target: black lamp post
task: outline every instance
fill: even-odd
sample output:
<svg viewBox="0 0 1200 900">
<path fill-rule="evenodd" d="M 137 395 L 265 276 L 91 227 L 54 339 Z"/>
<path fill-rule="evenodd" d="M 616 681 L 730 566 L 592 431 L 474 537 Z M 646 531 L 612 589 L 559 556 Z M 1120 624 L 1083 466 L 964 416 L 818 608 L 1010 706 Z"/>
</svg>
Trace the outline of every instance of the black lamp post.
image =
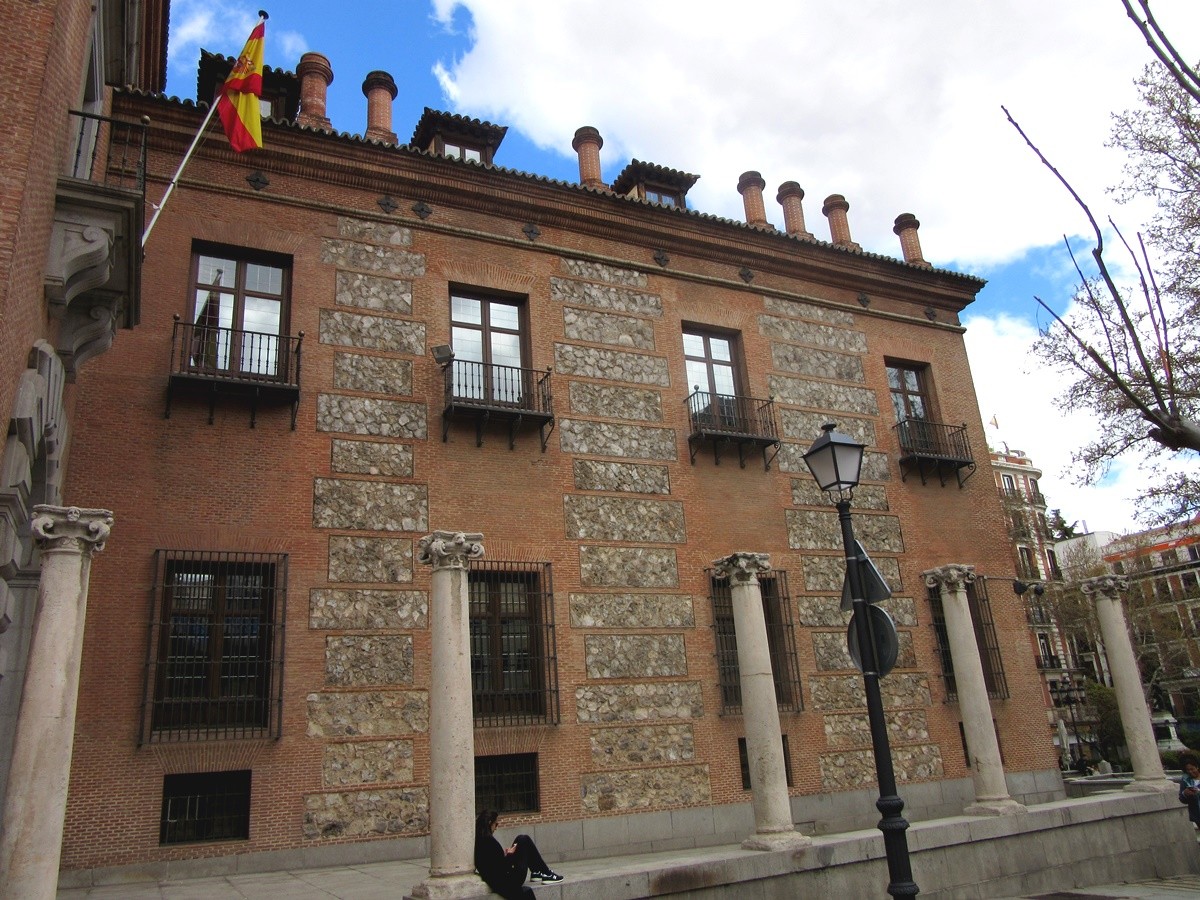
<svg viewBox="0 0 1200 900">
<path fill-rule="evenodd" d="M 836 503 L 846 559 L 847 571 L 864 682 L 875 766 L 881 793 L 876 805 L 882 816 L 878 826 L 883 835 L 890 880 L 887 891 L 893 898 L 917 896 L 919 890 L 912 877 L 906 834 L 908 823 L 902 815 L 903 801 L 898 795 L 879 685 L 879 661 L 866 601 L 851 520 L 850 505 L 854 488 L 858 485 L 865 446 L 834 430 L 835 424 L 823 425 L 823 433 L 811 446 L 803 458 L 819 486 Z"/>
<path fill-rule="evenodd" d="M 1079 761 L 1083 759 L 1083 755 L 1081 746 L 1082 742 L 1079 732 L 1075 709 L 1077 695 L 1071 674 L 1067 671 L 1061 678 L 1059 690 L 1061 704 L 1067 707 L 1071 722 L 1072 735 L 1075 739 L 1076 747 L 1079 751 L 1078 761 L 1075 754 L 1068 749 L 1068 754 L 1073 767 L 1078 765 Z"/>
</svg>

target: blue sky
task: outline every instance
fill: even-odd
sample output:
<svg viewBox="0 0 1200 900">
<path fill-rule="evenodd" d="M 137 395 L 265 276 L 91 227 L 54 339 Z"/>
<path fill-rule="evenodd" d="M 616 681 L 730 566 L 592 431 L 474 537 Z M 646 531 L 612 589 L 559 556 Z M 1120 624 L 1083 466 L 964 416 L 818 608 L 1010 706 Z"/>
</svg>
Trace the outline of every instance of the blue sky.
<svg viewBox="0 0 1200 900">
<path fill-rule="evenodd" d="M 330 15 L 328 2 L 291 0 L 268 10 L 266 63 L 291 71 L 307 49 L 326 54 L 334 71 L 327 111 L 336 130 L 361 134 L 367 117 L 361 82 L 371 69 L 389 71 L 400 89 L 393 106 L 393 130 L 406 140 L 426 105 L 510 126 L 496 164 L 567 181 L 578 180 L 578 164 L 570 143 L 576 127 L 594 125 L 603 134 L 602 172 L 609 181 L 632 157 L 701 175 L 688 200 L 703 212 L 739 219 L 744 215 L 736 184 L 741 171 L 759 170 L 767 181 L 768 219 L 783 224 L 773 191 L 784 180 L 804 185 L 806 224 L 819 237 L 828 237 L 820 202 L 832 192 L 847 196 L 854 239 L 873 252 L 900 255 L 891 224 L 902 211 L 917 214 L 925 257 L 939 266 L 977 274 L 989 282 L 967 313 L 967 342 L 984 422 L 995 416 L 1001 427 L 986 426 L 989 444 L 1022 449 L 1046 472 L 1041 486 L 1053 505 L 1095 529 L 1123 531 L 1134 525 L 1130 499 L 1142 474 L 1120 465 L 1103 488 L 1081 489 L 1071 481 L 1070 448 L 1096 424 L 1060 413 L 1051 403 L 1059 382 L 1028 358 L 1040 319 L 1035 294 L 1060 311 L 1068 306 L 1076 278 L 1061 235 L 1087 232 L 1081 213 L 1003 118 L 1004 103 L 1092 205 L 1100 220 L 1111 214 L 1129 234 L 1141 225 L 1147 210 L 1116 206 L 1105 190 L 1119 178 L 1122 159 L 1105 146 L 1111 113 L 1135 103 L 1132 81 L 1151 56 L 1116 0 L 930 0 L 908 5 L 882 0 L 753 0 L 706 7 L 684 0 L 352 0 Z M 167 93 L 193 99 L 199 48 L 234 56 L 252 27 L 259 4 L 237 0 L 173 0 Z M 1200 5 L 1191 0 L 1155 0 L 1155 14 L 1175 35 L 1200 36 Z M 1200 57 L 1200 38 L 1181 42 L 1185 56 Z M 1082 261 L 1091 243 L 1072 237 Z"/>
</svg>

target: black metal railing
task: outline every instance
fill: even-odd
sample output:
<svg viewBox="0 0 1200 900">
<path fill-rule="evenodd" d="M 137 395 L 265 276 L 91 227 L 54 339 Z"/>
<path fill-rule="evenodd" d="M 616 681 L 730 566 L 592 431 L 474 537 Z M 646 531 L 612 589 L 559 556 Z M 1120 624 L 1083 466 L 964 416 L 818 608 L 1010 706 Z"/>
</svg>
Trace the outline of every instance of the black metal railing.
<svg viewBox="0 0 1200 900">
<path fill-rule="evenodd" d="M 1038 605 L 1031 605 L 1026 608 L 1027 622 L 1031 625 L 1049 626 L 1054 624 L 1051 614 L 1045 607 Z"/>
<path fill-rule="evenodd" d="M 233 381 L 263 383 L 299 388 L 303 336 L 284 336 L 182 321 L 177 315 L 172 336 L 172 374 Z"/>
<path fill-rule="evenodd" d="M 973 457 L 967 438 L 966 424 L 957 426 L 916 419 L 905 419 L 894 426 L 900 445 L 902 456 L 911 456 L 958 461 L 971 461 Z"/>
<path fill-rule="evenodd" d="M 1042 670 L 1058 669 L 1062 668 L 1060 656 L 1050 654 L 1040 654 L 1037 659 L 1037 667 Z"/>
<path fill-rule="evenodd" d="M 744 396 L 717 394 L 697 390 L 687 398 L 691 434 L 723 435 L 733 437 L 747 437 L 773 442 L 779 439 L 772 400 Z"/>
<path fill-rule="evenodd" d="M 193 740 L 280 737 L 283 646 L 287 555 L 226 552 L 159 550 L 156 555 L 156 586 L 152 601 L 144 699 L 145 712 L 139 743 L 182 742 Z"/>
<path fill-rule="evenodd" d="M 771 575 L 759 578 L 777 704 L 781 710 L 798 712 L 804 710 L 790 599 L 788 592 L 786 570 L 774 570 Z M 706 572 L 709 577 L 718 678 L 723 714 L 740 714 L 742 707 L 742 694 L 731 590 L 728 579 L 716 579 L 714 569 Z"/>
<path fill-rule="evenodd" d="M 72 178 L 97 183 L 107 187 L 139 193 L 144 197 L 147 153 L 147 134 L 148 122 L 131 122 L 87 112 L 71 110 L 69 114 L 72 118 L 72 137 L 73 151 L 67 161 L 66 175 Z"/>
<path fill-rule="evenodd" d="M 988 695 L 992 699 L 1008 699 L 1009 692 L 990 607 L 985 578 L 980 578 L 968 586 L 967 593 L 968 605 Z M 929 587 L 927 596 L 931 609 L 931 622 L 934 628 L 948 703 L 957 701 L 957 688 L 951 650 L 940 592 L 937 587 Z"/>
<path fill-rule="evenodd" d="M 550 372 L 526 368 L 455 359 L 443 369 L 446 406 L 465 406 L 512 411 L 523 411 L 549 416 L 553 413 Z"/>
</svg>

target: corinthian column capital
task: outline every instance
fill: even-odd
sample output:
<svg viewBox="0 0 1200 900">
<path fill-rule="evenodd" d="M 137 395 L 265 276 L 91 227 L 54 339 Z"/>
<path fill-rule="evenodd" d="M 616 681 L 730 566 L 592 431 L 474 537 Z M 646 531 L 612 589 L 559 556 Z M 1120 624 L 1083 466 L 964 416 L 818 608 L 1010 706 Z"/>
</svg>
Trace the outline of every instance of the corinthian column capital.
<svg viewBox="0 0 1200 900">
<path fill-rule="evenodd" d="M 974 583 L 976 579 L 975 567 L 971 565 L 955 564 L 950 564 L 928 570 L 922 573 L 927 587 L 957 591 L 965 590 L 967 585 Z"/>
<path fill-rule="evenodd" d="M 444 531 L 436 531 L 420 539 L 417 558 L 420 563 L 429 565 L 436 571 L 443 569 L 465 569 L 468 560 L 481 558 L 484 554 L 484 548 L 481 542 L 483 537 L 482 533 L 471 533 Z"/>
<path fill-rule="evenodd" d="M 768 553 L 736 552 L 728 556 L 712 562 L 718 577 L 727 578 L 734 582 L 741 583 L 748 583 L 757 581 L 758 576 L 763 575 L 771 571 L 770 558 Z"/>
<path fill-rule="evenodd" d="M 103 550 L 114 520 L 112 511 L 101 509 L 86 509 L 39 504 L 34 506 L 31 529 L 41 551 L 72 551 L 89 554 Z"/>
<path fill-rule="evenodd" d="M 1086 596 L 1098 595 L 1112 599 L 1116 599 L 1118 593 L 1128 592 L 1129 586 L 1129 580 L 1126 576 L 1108 575 L 1103 575 L 1083 580 L 1080 585 L 1082 591 Z"/>
</svg>

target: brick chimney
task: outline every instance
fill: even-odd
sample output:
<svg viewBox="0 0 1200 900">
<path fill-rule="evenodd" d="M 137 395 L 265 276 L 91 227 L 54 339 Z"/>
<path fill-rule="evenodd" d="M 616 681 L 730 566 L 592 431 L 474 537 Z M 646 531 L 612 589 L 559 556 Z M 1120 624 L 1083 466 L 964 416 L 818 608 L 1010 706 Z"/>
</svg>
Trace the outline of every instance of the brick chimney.
<svg viewBox="0 0 1200 900">
<path fill-rule="evenodd" d="M 397 136 L 391 129 L 392 110 L 391 103 L 398 94 L 398 89 L 391 75 L 383 71 L 376 70 L 369 73 L 364 80 L 362 90 L 368 101 L 368 121 L 365 136 L 367 138 L 394 144 L 398 143 Z"/>
<path fill-rule="evenodd" d="M 842 195 L 836 194 L 827 197 L 824 202 L 822 212 L 828 218 L 831 236 L 831 242 L 835 245 L 851 249 L 860 250 L 861 246 L 852 240 L 847 215 L 849 204 Z"/>
<path fill-rule="evenodd" d="M 920 223 L 912 213 L 903 213 L 896 218 L 893 231 L 899 237 L 904 261 L 913 265 L 932 268 L 931 264 L 923 258 L 918 235 Z"/>
<path fill-rule="evenodd" d="M 779 186 L 776 201 L 782 205 L 786 234 L 806 238 L 813 238 L 812 234 L 806 229 L 802 204 L 805 192 L 796 181 L 788 181 Z"/>
<path fill-rule="evenodd" d="M 322 54 L 310 51 L 302 55 L 295 72 L 301 78 L 301 87 L 300 108 L 296 118 L 298 124 L 327 131 L 332 131 L 331 123 L 326 114 L 327 89 L 334 77 L 329 60 Z"/>
<path fill-rule="evenodd" d="M 591 126 L 584 126 L 576 130 L 572 143 L 572 148 L 577 152 L 578 156 L 580 175 L 580 183 L 585 186 L 601 189 L 607 188 L 606 184 L 602 181 L 599 150 L 603 147 L 603 139 L 597 129 Z"/>
<path fill-rule="evenodd" d="M 767 184 L 758 171 L 746 171 L 739 178 L 737 189 L 743 198 L 746 221 L 750 226 L 765 227 L 770 227 L 766 217 L 762 192 Z"/>
</svg>

